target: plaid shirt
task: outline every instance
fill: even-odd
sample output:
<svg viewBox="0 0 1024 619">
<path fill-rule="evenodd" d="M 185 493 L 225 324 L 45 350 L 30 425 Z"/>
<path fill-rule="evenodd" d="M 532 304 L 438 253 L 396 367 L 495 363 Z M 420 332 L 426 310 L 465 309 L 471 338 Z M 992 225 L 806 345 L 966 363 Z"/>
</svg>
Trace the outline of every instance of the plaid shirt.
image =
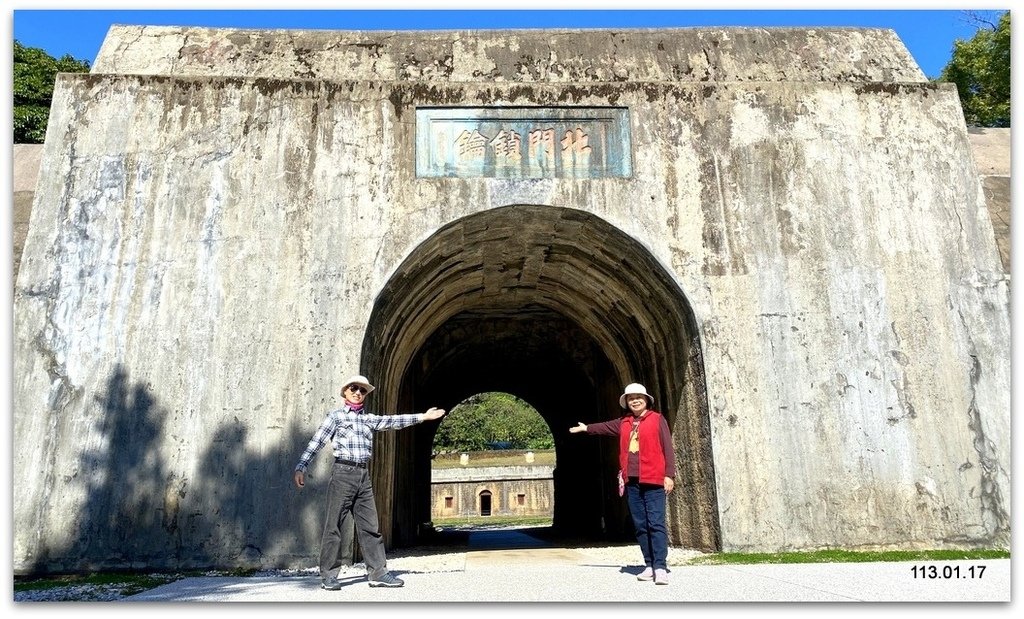
<svg viewBox="0 0 1024 619">
<path fill-rule="evenodd" d="M 368 461 L 372 454 L 373 432 L 399 429 L 422 422 L 422 414 L 386 415 L 379 415 L 368 413 L 359 413 L 352 411 L 346 405 L 339 409 L 329 412 L 308 444 L 295 469 L 305 471 L 311 460 L 330 438 L 335 457 L 362 463 Z"/>
</svg>

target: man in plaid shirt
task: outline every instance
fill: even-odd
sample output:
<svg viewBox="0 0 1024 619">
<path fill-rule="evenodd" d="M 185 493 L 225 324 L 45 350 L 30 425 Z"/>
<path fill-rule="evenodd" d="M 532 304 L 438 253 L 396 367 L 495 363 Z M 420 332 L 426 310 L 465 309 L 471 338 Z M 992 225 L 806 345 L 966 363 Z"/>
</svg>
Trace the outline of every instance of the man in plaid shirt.
<svg viewBox="0 0 1024 619">
<path fill-rule="evenodd" d="M 305 486 L 305 470 L 318 451 L 330 440 L 335 458 L 327 499 L 327 514 L 321 545 L 319 567 L 322 588 L 338 591 L 342 584 L 337 578 L 340 568 L 341 525 L 350 513 L 355 519 L 355 529 L 367 568 L 367 576 L 370 586 L 402 587 L 405 583 L 386 570 L 386 559 L 368 467 L 372 451 L 374 431 L 395 430 L 442 417 L 447 411 L 432 407 L 422 414 L 376 415 L 364 410 L 364 400 L 374 388 L 364 376 L 358 375 L 347 379 L 342 390 L 345 402 L 341 408 L 329 412 L 306 447 L 294 472 L 294 481 L 300 489 Z"/>
</svg>

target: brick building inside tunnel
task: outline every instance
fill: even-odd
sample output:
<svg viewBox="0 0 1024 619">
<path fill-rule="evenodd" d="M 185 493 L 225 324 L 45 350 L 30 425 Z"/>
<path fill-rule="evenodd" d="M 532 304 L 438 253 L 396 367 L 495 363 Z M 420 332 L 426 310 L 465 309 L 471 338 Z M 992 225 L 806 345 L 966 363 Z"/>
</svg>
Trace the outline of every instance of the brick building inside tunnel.
<svg viewBox="0 0 1024 619">
<path fill-rule="evenodd" d="M 679 472 L 668 515 L 671 544 L 706 550 L 766 551 L 828 547 L 1003 547 L 1009 544 L 1009 276 L 1002 266 L 954 86 L 929 83 L 893 31 L 859 29 L 732 29 L 445 32 L 260 31 L 115 26 L 88 75 L 59 75 L 15 292 L 14 385 L 14 567 L 16 574 L 100 568 L 308 567 L 316 561 L 329 456 L 320 454 L 301 493 L 291 483 L 292 468 L 323 415 L 339 403 L 340 380 L 358 370 L 379 386 L 369 403 L 378 413 L 452 407 L 475 392 L 503 391 L 525 399 L 544 417 L 556 438 L 554 529 L 589 540 L 629 539 L 625 506 L 615 491 L 615 442 L 569 435 L 572 424 L 614 418 L 623 384 L 643 381 L 670 422 Z M 436 424 L 378 435 L 371 467 L 385 539 L 390 546 L 416 545 L 430 516 L 430 451 Z"/>
</svg>

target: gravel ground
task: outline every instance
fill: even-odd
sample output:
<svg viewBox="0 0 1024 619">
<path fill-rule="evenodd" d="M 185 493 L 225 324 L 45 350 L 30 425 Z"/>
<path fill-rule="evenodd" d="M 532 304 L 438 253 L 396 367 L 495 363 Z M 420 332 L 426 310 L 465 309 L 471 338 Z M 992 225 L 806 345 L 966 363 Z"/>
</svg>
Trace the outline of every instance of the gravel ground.
<svg viewBox="0 0 1024 619">
<path fill-rule="evenodd" d="M 137 585 L 131 584 L 121 586 L 114 584 L 95 585 L 77 584 L 47 589 L 14 592 L 14 602 L 91 601 L 118 601 L 126 598 L 125 590 L 131 591 Z M 420 573 L 461 571 L 465 569 L 466 551 L 452 552 L 427 549 L 412 549 L 408 551 L 396 550 L 388 554 L 388 567 L 397 570 Z M 574 548 L 573 550 L 585 555 L 592 561 L 610 564 L 639 565 L 643 563 L 639 548 L 634 546 L 623 546 Z M 670 566 L 686 564 L 690 559 L 701 554 L 698 551 L 670 548 L 668 562 Z M 287 577 L 301 575 L 315 575 L 318 570 L 314 567 L 301 570 L 271 570 L 258 572 L 255 576 L 265 577 L 272 576 Z M 343 572 L 341 576 L 365 573 L 365 564 L 358 563 Z M 209 572 L 209 576 L 224 576 L 218 572 Z"/>
</svg>

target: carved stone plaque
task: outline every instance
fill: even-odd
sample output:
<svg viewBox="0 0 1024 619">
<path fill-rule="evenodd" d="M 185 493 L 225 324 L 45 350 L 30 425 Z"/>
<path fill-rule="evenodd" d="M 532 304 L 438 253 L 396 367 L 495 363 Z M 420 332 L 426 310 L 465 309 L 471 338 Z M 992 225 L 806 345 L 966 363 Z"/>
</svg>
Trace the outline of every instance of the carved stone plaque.
<svg viewBox="0 0 1024 619">
<path fill-rule="evenodd" d="M 628 109 L 615 107 L 588 108 L 574 107 L 516 107 L 460 108 L 418 108 L 416 112 L 416 172 L 418 177 L 568 178 L 631 177 L 631 147 Z"/>
</svg>

